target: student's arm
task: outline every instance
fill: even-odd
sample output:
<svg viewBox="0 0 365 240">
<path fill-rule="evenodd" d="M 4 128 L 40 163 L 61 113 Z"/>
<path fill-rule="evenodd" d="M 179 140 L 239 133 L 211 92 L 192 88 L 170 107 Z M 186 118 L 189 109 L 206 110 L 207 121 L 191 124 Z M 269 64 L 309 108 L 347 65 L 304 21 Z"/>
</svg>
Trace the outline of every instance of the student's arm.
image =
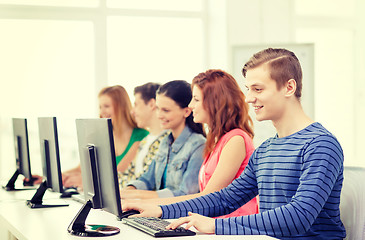
<svg viewBox="0 0 365 240">
<path fill-rule="evenodd" d="M 337 142 L 330 136 L 320 136 L 313 141 L 303 154 L 303 172 L 300 178 L 300 183 L 296 192 L 289 203 L 273 209 L 252 215 L 228 218 L 224 219 L 215 219 L 215 234 L 228 234 L 232 235 L 239 234 L 256 235 L 260 234 L 278 237 L 289 237 L 303 234 L 308 231 L 317 217 L 322 210 L 343 168 L 343 160 L 342 153 Z M 226 188 L 217 193 L 211 194 L 195 199 L 171 205 L 161 206 L 163 212 L 162 218 L 174 218 L 187 215 L 188 211 L 196 212 L 203 215 L 212 216 L 218 212 L 227 212 L 229 202 L 236 207 L 240 197 L 245 198 L 243 193 L 247 191 L 245 181 L 250 181 L 250 176 L 245 175 L 239 178 Z M 182 211 L 177 211 L 173 209 L 182 209 Z"/>
<path fill-rule="evenodd" d="M 62 175 L 66 175 L 74 173 L 78 173 L 81 172 L 81 168 L 80 163 L 79 165 L 72 169 L 66 171 L 62 173 Z"/>
<path fill-rule="evenodd" d="M 212 176 L 201 195 L 205 195 L 212 192 L 218 191 L 227 186 L 234 180 L 237 173 L 240 168 L 242 163 L 246 156 L 246 150 L 244 138 L 240 136 L 234 136 L 229 140 L 223 148 L 221 154 L 219 158 L 218 164 Z M 247 165 L 247 162 L 244 164 Z"/>
<path fill-rule="evenodd" d="M 203 191 L 198 193 L 185 195 L 169 198 L 165 198 L 149 199 L 147 203 L 162 204 L 170 204 L 178 202 L 195 198 L 213 192 L 218 191 L 227 186 L 232 182 L 241 166 L 242 163 L 246 156 L 246 150 L 244 138 L 240 136 L 233 136 L 224 146 L 219 157 L 218 164 L 213 174 L 208 183 Z M 247 162 L 244 164 L 247 165 Z"/>
<path fill-rule="evenodd" d="M 142 192 L 137 190 L 154 190 L 156 189 L 155 182 L 155 174 L 156 162 L 157 161 L 153 160 L 147 171 L 136 180 L 134 180 L 128 183 L 126 188 L 125 189 L 121 191 L 121 198 L 124 199 L 136 199 L 144 197 L 140 193 Z"/>
<path fill-rule="evenodd" d="M 257 184 L 252 167 L 252 161 L 250 161 L 243 173 L 229 185 L 218 192 L 210 193 L 206 195 L 193 199 L 168 205 L 159 206 L 162 208 L 162 218 L 172 219 L 187 216 L 189 212 L 198 213 L 205 216 L 211 217 L 215 217 L 229 214 L 249 201 L 257 195 Z"/>
<path fill-rule="evenodd" d="M 136 156 L 138 151 L 138 146 L 139 148 L 140 141 L 134 143 L 133 144 L 128 151 L 121 161 L 119 163 L 117 167 L 117 171 L 120 172 L 125 172 L 128 168 L 130 164 Z"/>
</svg>

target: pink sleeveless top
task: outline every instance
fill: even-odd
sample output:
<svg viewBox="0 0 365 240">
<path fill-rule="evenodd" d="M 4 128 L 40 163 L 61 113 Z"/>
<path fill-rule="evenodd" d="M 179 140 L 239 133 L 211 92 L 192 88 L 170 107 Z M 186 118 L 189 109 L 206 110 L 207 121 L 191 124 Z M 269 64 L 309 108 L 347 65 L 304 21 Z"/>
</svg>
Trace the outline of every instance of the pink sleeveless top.
<svg viewBox="0 0 365 240">
<path fill-rule="evenodd" d="M 244 139 L 246 151 L 246 155 L 239 169 L 234 178 L 235 179 L 240 176 L 244 169 L 248 163 L 250 157 L 254 150 L 253 142 L 250 136 L 246 132 L 241 129 L 236 128 L 230 131 L 224 135 L 218 142 L 216 146 L 213 151 L 206 157 L 200 169 L 199 176 L 199 183 L 200 191 L 204 190 L 217 166 L 222 150 L 225 145 L 232 137 L 237 136 L 242 136 Z M 243 206 L 235 211 L 227 215 L 219 217 L 220 218 L 236 217 L 238 216 L 254 214 L 258 213 L 258 207 L 257 200 L 258 199 L 254 198 Z"/>
</svg>

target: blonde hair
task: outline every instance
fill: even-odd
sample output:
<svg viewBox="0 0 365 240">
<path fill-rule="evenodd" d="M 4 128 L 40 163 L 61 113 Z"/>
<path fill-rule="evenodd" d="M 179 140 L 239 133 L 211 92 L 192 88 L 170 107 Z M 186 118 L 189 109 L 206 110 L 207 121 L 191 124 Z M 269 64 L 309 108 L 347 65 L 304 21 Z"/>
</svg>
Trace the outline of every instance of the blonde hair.
<svg viewBox="0 0 365 240">
<path fill-rule="evenodd" d="M 98 97 L 105 95 L 109 96 L 112 100 L 112 102 L 115 114 L 115 119 L 113 119 L 113 127 L 116 131 L 120 131 L 120 127 L 123 120 L 124 118 L 125 122 L 131 127 L 136 129 L 137 125 L 132 115 L 131 114 L 132 105 L 129 97 L 127 92 L 126 92 L 125 88 L 119 85 L 114 85 L 116 86 L 111 86 L 103 88 L 100 92 L 99 91 Z"/>
</svg>

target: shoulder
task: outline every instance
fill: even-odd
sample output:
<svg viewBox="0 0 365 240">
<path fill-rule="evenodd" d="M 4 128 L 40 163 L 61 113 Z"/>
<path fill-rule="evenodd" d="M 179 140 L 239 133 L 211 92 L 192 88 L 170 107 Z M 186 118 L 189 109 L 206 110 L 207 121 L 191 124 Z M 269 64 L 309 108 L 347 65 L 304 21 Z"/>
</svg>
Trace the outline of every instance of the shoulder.
<svg viewBox="0 0 365 240">
<path fill-rule="evenodd" d="M 204 144 L 206 142 L 206 138 L 201 134 L 193 132 L 190 136 L 189 139 L 189 143 L 190 141 L 193 145 L 200 144 Z"/>
<path fill-rule="evenodd" d="M 217 145 L 218 146 L 223 146 L 227 144 L 229 142 L 236 142 L 242 144 L 244 144 L 246 148 L 250 150 L 251 152 L 254 150 L 254 146 L 252 138 L 243 130 L 238 128 L 231 130 L 222 136 Z"/>
<path fill-rule="evenodd" d="M 181 148 L 181 149 L 184 154 L 193 153 L 197 151 L 203 151 L 203 149 L 205 145 L 206 140 L 204 136 L 200 134 L 192 132 L 191 133 L 191 134 L 187 136 L 187 137 L 183 139 L 179 139 L 179 141 L 175 141 L 176 145 L 175 144 L 176 148 Z"/>
<path fill-rule="evenodd" d="M 146 130 L 141 128 L 134 128 L 132 134 L 131 138 L 134 138 L 136 142 L 137 141 L 140 141 L 150 133 Z"/>
<path fill-rule="evenodd" d="M 334 152 L 332 153 L 339 156 L 339 158 L 343 158 L 343 151 L 341 146 L 339 142 L 336 137 L 319 123 L 316 123 L 311 126 L 312 127 L 311 131 L 307 131 L 309 132 L 303 134 L 303 136 L 307 135 L 308 137 L 308 144 L 306 150 L 306 152 L 321 151 L 323 151 L 327 153 Z"/>
<path fill-rule="evenodd" d="M 313 145 L 320 145 L 324 146 L 329 145 L 334 145 L 340 148 L 341 148 L 340 144 L 336 137 L 329 131 L 319 123 L 317 122 L 316 122 L 299 132 L 298 133 L 298 138 L 303 140 L 307 142 L 308 146 Z"/>
<path fill-rule="evenodd" d="M 243 138 L 245 142 L 247 141 L 252 142 L 252 138 L 243 130 L 238 128 L 234 129 L 233 129 L 223 135 L 220 141 L 225 142 L 226 142 L 235 137 L 239 137 Z"/>
<path fill-rule="evenodd" d="M 271 148 L 279 149 L 286 146 L 294 146 L 309 145 L 316 142 L 316 139 L 328 139 L 332 142 L 338 142 L 335 136 L 331 133 L 319 123 L 316 122 L 303 129 L 289 136 L 280 138 L 276 136 L 268 139 L 261 144 L 257 149 L 264 149 L 268 148 L 273 149 Z"/>
<path fill-rule="evenodd" d="M 260 153 L 264 154 L 276 152 L 279 153 L 292 152 L 297 151 L 301 154 L 310 152 L 320 147 L 326 147 L 333 148 L 341 154 L 342 150 L 340 145 L 335 136 L 325 128 L 320 124 L 320 123 L 316 122 L 303 129 L 287 137 L 279 138 L 276 136 L 268 139 L 261 144 L 255 151 L 255 155 Z"/>
</svg>

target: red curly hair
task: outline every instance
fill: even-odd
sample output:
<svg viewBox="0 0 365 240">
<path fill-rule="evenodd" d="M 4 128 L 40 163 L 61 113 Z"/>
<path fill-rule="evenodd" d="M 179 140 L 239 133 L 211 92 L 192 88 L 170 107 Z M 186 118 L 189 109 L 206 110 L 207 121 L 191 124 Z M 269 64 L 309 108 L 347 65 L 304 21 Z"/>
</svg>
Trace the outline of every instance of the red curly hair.
<svg viewBox="0 0 365 240">
<path fill-rule="evenodd" d="M 203 106 L 209 115 L 210 120 L 209 127 L 210 128 L 207 137 L 206 146 L 204 150 L 204 156 L 209 155 L 213 150 L 216 144 L 221 137 L 228 132 L 236 128 L 239 128 L 245 131 L 252 139 L 254 135 L 253 130 L 253 123 L 251 118 L 248 113 L 249 107 L 245 100 L 245 96 L 234 78 L 226 72 L 221 70 L 212 69 L 201 73 L 194 77 L 192 83 L 192 89 L 195 85 L 203 92 Z"/>
</svg>

